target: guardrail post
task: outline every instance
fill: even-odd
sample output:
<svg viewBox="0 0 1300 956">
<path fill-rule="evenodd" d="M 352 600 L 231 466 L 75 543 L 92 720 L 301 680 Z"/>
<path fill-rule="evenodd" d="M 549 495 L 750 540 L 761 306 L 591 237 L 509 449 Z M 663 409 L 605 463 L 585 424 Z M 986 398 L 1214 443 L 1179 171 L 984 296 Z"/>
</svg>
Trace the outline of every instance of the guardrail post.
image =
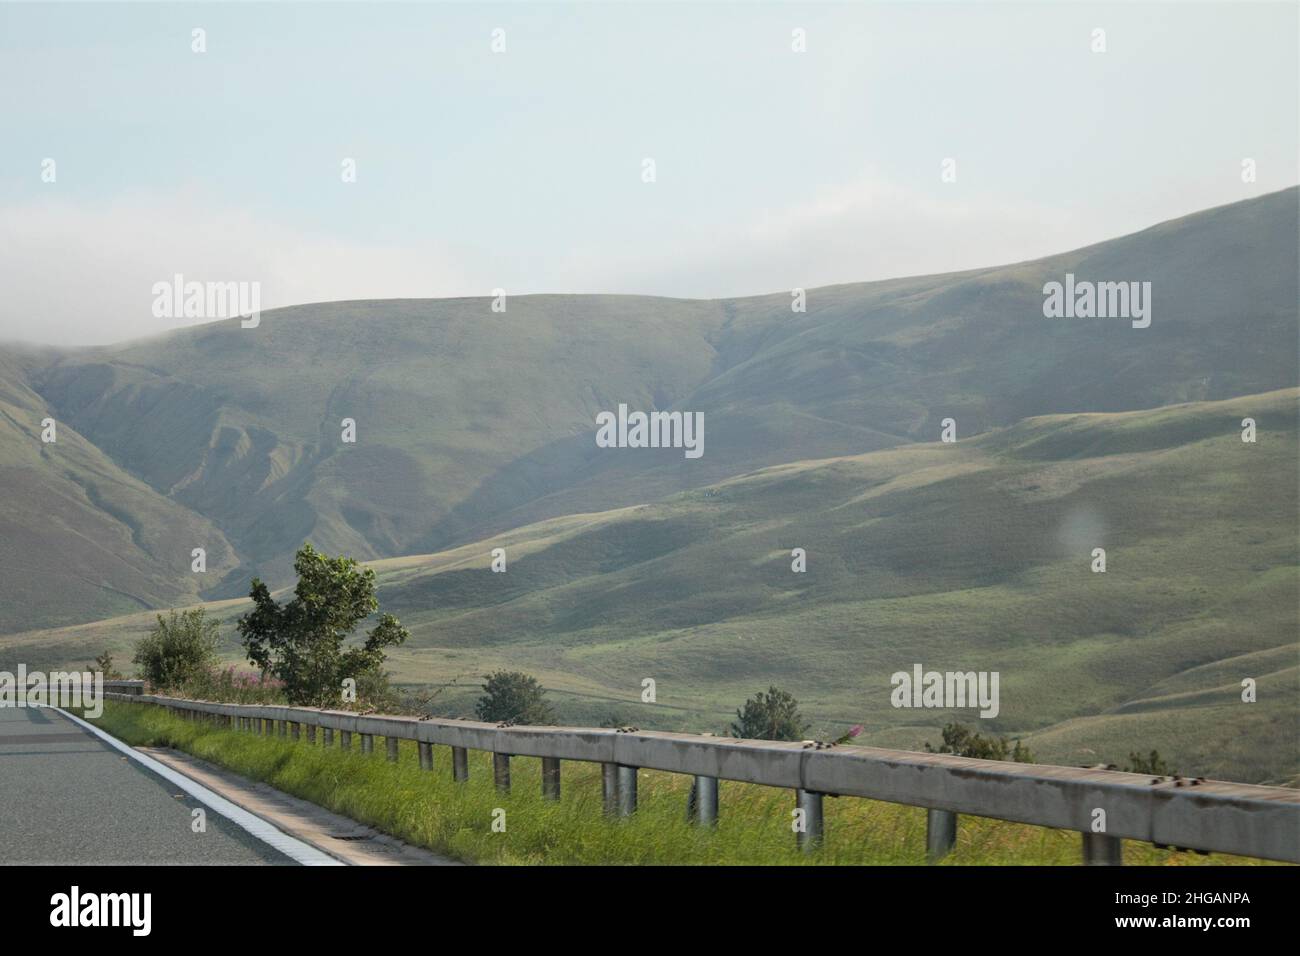
<svg viewBox="0 0 1300 956">
<path fill-rule="evenodd" d="M 433 763 L 432 744 L 424 742 L 418 742 L 419 764 L 421 770 L 433 770 Z"/>
<path fill-rule="evenodd" d="M 802 828 L 796 831 L 797 845 L 803 852 L 810 852 L 822 844 L 824 836 L 823 809 L 823 794 L 800 789 L 796 791 L 796 808 L 802 811 Z"/>
<path fill-rule="evenodd" d="M 561 763 L 559 758 L 542 757 L 542 794 L 544 799 L 551 800 L 559 800 L 561 792 Z"/>
<path fill-rule="evenodd" d="M 309 723 L 307 726 L 307 740 L 308 744 L 315 745 L 317 740 L 317 726 Z"/>
<path fill-rule="evenodd" d="M 957 813 L 949 811 L 931 809 L 927 811 L 927 861 L 933 863 L 947 855 L 955 847 L 957 831 Z"/>
<path fill-rule="evenodd" d="M 716 826 L 718 817 L 719 795 L 719 783 L 718 778 L 698 775 L 694 777 L 688 801 L 688 820 L 703 826 Z"/>
<path fill-rule="evenodd" d="M 323 746 L 327 748 L 333 746 L 334 742 L 334 729 L 326 726 L 323 730 Z"/>
<path fill-rule="evenodd" d="M 340 736 L 340 746 L 341 750 L 347 751 L 351 749 L 351 740 L 352 734 L 350 731 L 342 730 L 339 732 Z"/>
<path fill-rule="evenodd" d="M 618 796 L 619 785 L 617 764 L 602 763 L 602 775 L 603 807 L 606 815 L 613 815 L 617 813 L 619 801 Z"/>
<path fill-rule="evenodd" d="M 300 739 L 301 731 L 301 724 L 296 721 L 290 723 L 291 735 L 292 740 L 297 741 Z"/>
<path fill-rule="evenodd" d="M 508 793 L 510 789 L 510 755 L 508 754 L 494 752 L 492 757 L 494 781 L 496 787 L 499 791 Z"/>
<path fill-rule="evenodd" d="M 360 734 L 361 742 L 361 752 L 364 754 L 369 754 L 373 752 L 373 735 L 365 733 Z"/>
<path fill-rule="evenodd" d="M 284 739 L 288 734 L 288 721 L 284 720 L 280 720 L 275 722 L 277 726 L 278 736 Z"/>
<path fill-rule="evenodd" d="M 399 758 L 399 738 L 390 735 L 386 740 L 387 759 L 392 762 L 397 762 Z"/>
<path fill-rule="evenodd" d="M 637 806 L 637 798 L 638 768 L 631 766 L 618 765 L 617 770 L 618 794 L 618 812 L 620 816 L 629 816 L 636 812 Z"/>
<path fill-rule="evenodd" d="M 259 735 L 266 736 L 270 736 L 273 730 L 272 723 L 269 719 L 255 718 L 255 722 L 258 728 Z"/>
<path fill-rule="evenodd" d="M 1103 833 L 1083 832 L 1082 837 L 1083 863 L 1087 865 L 1102 865 L 1117 866 L 1122 865 L 1122 843 L 1119 837 L 1113 837 Z"/>
<path fill-rule="evenodd" d="M 457 782 L 463 782 L 467 781 L 469 776 L 468 765 L 468 757 L 466 748 L 456 747 L 452 747 L 453 779 Z"/>
</svg>

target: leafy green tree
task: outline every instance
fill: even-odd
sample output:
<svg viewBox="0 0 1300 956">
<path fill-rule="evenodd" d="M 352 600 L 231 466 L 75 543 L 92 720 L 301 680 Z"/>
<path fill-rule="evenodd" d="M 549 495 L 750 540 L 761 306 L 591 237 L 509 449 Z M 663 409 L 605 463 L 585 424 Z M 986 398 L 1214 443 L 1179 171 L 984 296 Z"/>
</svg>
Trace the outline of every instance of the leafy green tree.
<svg viewBox="0 0 1300 956">
<path fill-rule="evenodd" d="M 1015 762 L 1033 763 L 1034 759 L 1028 748 L 1017 739 L 1013 745 L 1004 737 L 985 737 L 958 723 L 948 723 L 942 729 L 943 744 L 935 750 L 927 740 L 924 747 L 928 753 L 948 753 L 960 756 L 980 759 L 1001 760 L 1011 760 Z"/>
<path fill-rule="evenodd" d="M 747 700 L 742 708 L 737 711 L 737 721 L 732 723 L 730 728 L 733 738 L 793 741 L 801 740 L 810 725 L 799 712 L 797 700 L 787 692 L 771 686 L 767 692 L 759 692 Z"/>
<path fill-rule="evenodd" d="M 141 675 L 155 689 L 177 689 L 203 675 L 217 663 L 218 625 L 217 620 L 207 618 L 205 609 L 200 607 L 178 613 L 173 609 L 167 619 L 158 613 L 156 626 L 137 643 L 133 659 Z"/>
<path fill-rule="evenodd" d="M 553 719 L 552 709 L 544 699 L 544 689 L 535 678 L 525 673 L 501 670 L 485 676 L 484 694 L 476 704 L 476 714 L 480 720 L 534 725 L 547 724 Z"/>
<path fill-rule="evenodd" d="M 361 621 L 378 610 L 373 569 L 360 569 L 356 560 L 342 556 L 331 558 L 305 543 L 295 556 L 294 568 L 298 578 L 294 598 L 282 606 L 273 600 L 264 582 L 254 579 L 249 593 L 256 607 L 239 619 L 237 626 L 249 661 L 283 681 L 290 704 L 324 707 L 339 704 L 345 679 L 352 678 L 361 687 L 385 662 L 384 648 L 401 644 L 409 634 L 392 614 L 383 614 L 361 644 L 344 647 L 344 643 Z"/>
</svg>

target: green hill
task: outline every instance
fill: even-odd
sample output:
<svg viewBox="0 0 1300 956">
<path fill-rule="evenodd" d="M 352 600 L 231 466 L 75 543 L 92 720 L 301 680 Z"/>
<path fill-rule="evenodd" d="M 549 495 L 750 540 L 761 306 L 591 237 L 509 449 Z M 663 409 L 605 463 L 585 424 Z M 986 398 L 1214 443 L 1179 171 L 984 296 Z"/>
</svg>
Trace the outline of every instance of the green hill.
<svg viewBox="0 0 1300 956">
<path fill-rule="evenodd" d="M 40 359 L 37 354 L 0 353 L 0 530 L 4 546 L 0 564 L 0 631 L 50 626 L 172 603 L 186 603 L 199 599 L 198 576 L 190 573 L 191 548 L 202 545 L 207 548 L 209 574 L 219 576 L 234 568 L 234 550 L 213 522 L 163 495 L 127 472 L 56 413 L 26 382 L 24 360 Z M 42 442 L 42 420 L 56 419 L 55 442 Z"/>
<path fill-rule="evenodd" d="M 488 299 L 349 301 L 266 312 L 257 330 L 222 321 L 112 347 L 71 351 L 0 349 L 0 393 L 14 398 L 0 460 L 24 463 L 0 512 L 0 535 L 41 557 L 39 578 L 24 564 L 0 579 L 0 631 L 89 620 L 111 611 L 175 600 L 196 592 L 210 599 L 242 594 L 253 574 L 284 583 L 293 551 L 308 537 L 325 549 L 371 559 L 438 550 L 548 518 L 640 504 L 782 463 L 856 454 L 936 439 L 942 419 L 952 417 L 962 438 L 1041 414 L 1124 410 L 1257 393 L 1300 383 L 1296 338 L 1297 191 L 1293 189 L 1182 218 L 1121 239 L 1034 262 L 964 273 L 808 290 L 807 313 L 793 313 L 790 292 L 733 300 L 693 301 L 629 296 L 519 296 L 495 314 Z M 635 409 L 685 409 L 706 415 L 706 452 L 698 461 L 669 450 L 613 453 L 594 447 L 594 415 L 622 402 Z M 1123 320 L 1051 320 L 1042 318 L 1042 285 L 1070 271 L 1080 278 L 1152 281 L 1153 324 L 1138 331 Z M 34 422 L 48 412 L 87 461 L 31 453 Z M 68 535 L 36 535 L 69 494 L 79 499 Z M 197 591 L 188 552 L 206 545 L 210 568 Z M 357 444 L 339 441 L 343 418 L 357 420 Z"/>
<path fill-rule="evenodd" d="M 455 684 L 439 702 L 447 712 L 464 712 L 479 674 L 496 665 L 529 669 L 550 687 L 565 719 L 722 731 L 731 708 L 771 682 L 793 691 L 823 737 L 859 721 L 868 727 L 866 742 L 919 749 L 950 718 L 1027 740 L 1040 759 L 1079 764 L 1122 763 L 1130 751 L 1157 748 L 1180 772 L 1241 780 L 1288 781 L 1300 771 L 1294 746 L 1300 595 L 1296 465 L 1300 389 L 1133 412 L 1042 416 L 954 444 L 929 443 L 772 467 L 645 505 L 544 521 L 441 553 L 376 562 L 384 609 L 398 614 L 413 636 L 392 658 L 398 680 Z M 1001 714 L 894 709 L 889 675 L 916 664 L 935 670 L 999 671 Z M 124 648 L 149 625 L 148 615 L 0 640 L 5 657 L 45 647 L 84 660 L 102 643 Z M 1240 422 L 1247 416 L 1258 421 L 1257 443 L 1242 443 Z M 1258 703 L 1240 702 L 1240 681 L 1258 680 Z M 508 571 L 489 571 L 490 550 L 505 547 Z M 656 680 L 657 704 L 639 703 L 644 678 Z M 807 572 L 791 571 L 791 549 L 807 550 Z M 1106 573 L 1090 570 L 1095 547 L 1106 549 Z M 220 611 L 231 619 L 244 605 L 229 601 Z"/>
</svg>

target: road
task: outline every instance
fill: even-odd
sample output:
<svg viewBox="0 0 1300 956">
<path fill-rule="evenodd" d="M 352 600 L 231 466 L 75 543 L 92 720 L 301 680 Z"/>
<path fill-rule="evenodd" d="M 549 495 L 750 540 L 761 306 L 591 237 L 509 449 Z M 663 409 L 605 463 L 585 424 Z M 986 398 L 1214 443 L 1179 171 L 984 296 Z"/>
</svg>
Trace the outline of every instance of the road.
<svg viewBox="0 0 1300 956">
<path fill-rule="evenodd" d="M 204 806 L 152 772 L 114 750 L 52 709 L 0 707 L 0 864 L 292 865 L 294 861 L 211 810 L 206 808 L 206 832 L 194 833 L 192 811 Z"/>
</svg>

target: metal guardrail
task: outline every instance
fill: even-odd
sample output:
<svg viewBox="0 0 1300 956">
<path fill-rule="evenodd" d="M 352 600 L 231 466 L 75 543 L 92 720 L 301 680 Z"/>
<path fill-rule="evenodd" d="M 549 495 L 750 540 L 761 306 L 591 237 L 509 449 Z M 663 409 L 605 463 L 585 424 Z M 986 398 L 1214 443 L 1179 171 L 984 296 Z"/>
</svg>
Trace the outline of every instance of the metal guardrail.
<svg viewBox="0 0 1300 956">
<path fill-rule="evenodd" d="M 189 700 L 113 690 L 105 693 L 111 699 L 159 705 L 193 719 L 210 719 L 236 729 L 299 739 L 302 727 L 313 744 L 320 729 L 327 747 L 338 732 L 343 749 L 350 748 L 352 734 L 360 735 L 362 753 L 372 752 L 374 736 L 386 737 L 388 758 L 396 761 L 398 740 L 417 741 L 421 768 L 433 769 L 433 746 L 450 746 L 455 780 L 468 779 L 467 750 L 492 752 L 496 785 L 508 790 L 510 756 L 542 757 L 542 793 L 558 799 L 562 759 L 602 763 L 606 811 L 625 815 L 635 811 L 638 769 L 649 769 L 694 776 L 689 813 L 705 826 L 717 821 L 719 779 L 795 790 L 803 828 L 795 831 L 800 846 L 810 850 L 823 840 L 822 799 L 825 795 L 853 796 L 927 808 L 930 859 L 942 856 L 954 845 L 958 813 L 1081 832 L 1084 863 L 1119 864 L 1121 838 L 1186 849 L 1300 863 L 1300 790 L 1036 764 L 1023 764 L 857 746 L 827 746 L 659 732 L 588 728 L 507 726 L 475 721 L 373 715 L 272 705 L 243 705 Z"/>
<path fill-rule="evenodd" d="M 113 679 L 104 681 L 103 685 L 106 692 L 138 696 L 143 695 L 145 688 L 145 680 Z"/>
</svg>

